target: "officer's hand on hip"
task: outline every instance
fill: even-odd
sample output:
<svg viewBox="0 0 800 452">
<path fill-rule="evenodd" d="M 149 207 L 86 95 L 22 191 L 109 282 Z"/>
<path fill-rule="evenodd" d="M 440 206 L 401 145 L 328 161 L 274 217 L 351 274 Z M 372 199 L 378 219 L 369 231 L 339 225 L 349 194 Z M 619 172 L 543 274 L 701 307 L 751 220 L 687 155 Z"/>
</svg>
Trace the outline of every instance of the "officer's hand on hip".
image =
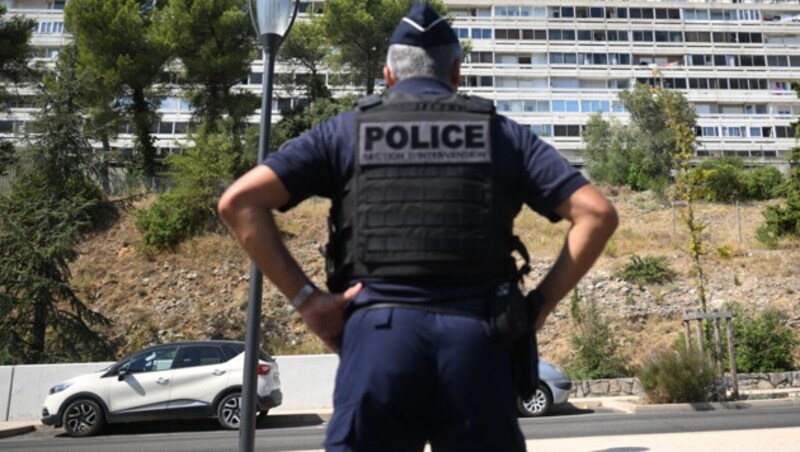
<svg viewBox="0 0 800 452">
<path fill-rule="evenodd" d="M 305 303 L 297 310 L 308 327 L 313 332 L 333 351 L 339 353 L 344 326 L 344 309 L 347 303 L 354 298 L 363 288 L 362 283 L 358 283 L 349 288 L 343 293 L 326 293 L 318 291 L 311 295 Z"/>
</svg>

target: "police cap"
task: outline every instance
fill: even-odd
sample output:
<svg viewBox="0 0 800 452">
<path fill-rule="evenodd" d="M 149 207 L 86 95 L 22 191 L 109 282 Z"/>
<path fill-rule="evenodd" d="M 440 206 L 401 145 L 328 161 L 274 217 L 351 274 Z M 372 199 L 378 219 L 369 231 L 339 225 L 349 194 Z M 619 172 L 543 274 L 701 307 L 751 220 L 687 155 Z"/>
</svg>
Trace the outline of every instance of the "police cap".
<svg viewBox="0 0 800 452">
<path fill-rule="evenodd" d="M 444 17 L 442 17 L 426 3 L 414 3 L 408 13 L 396 28 L 390 40 L 390 44 L 401 44 L 426 49 L 451 44 L 459 43 L 457 36 Z"/>
</svg>

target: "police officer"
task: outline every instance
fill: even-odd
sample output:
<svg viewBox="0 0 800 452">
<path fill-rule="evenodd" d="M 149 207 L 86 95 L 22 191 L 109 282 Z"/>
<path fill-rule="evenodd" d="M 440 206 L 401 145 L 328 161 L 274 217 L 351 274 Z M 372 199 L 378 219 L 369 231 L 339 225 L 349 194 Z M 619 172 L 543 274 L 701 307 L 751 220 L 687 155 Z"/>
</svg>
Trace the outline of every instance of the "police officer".
<svg viewBox="0 0 800 452">
<path fill-rule="evenodd" d="M 246 252 L 295 307 L 309 328 L 340 356 L 334 396 L 334 412 L 326 435 L 327 450 L 421 450 L 428 441 L 434 450 L 524 450 L 525 444 L 516 419 L 516 398 L 510 370 L 511 351 L 493 335 L 486 317 L 487 305 L 517 277 L 512 252 L 516 247 L 511 224 L 524 203 L 553 222 L 564 219 L 571 224 L 562 250 L 536 290 L 543 304 L 535 326 L 540 329 L 551 310 L 577 283 L 599 255 L 618 222 L 613 206 L 552 148 L 525 127 L 495 113 L 491 101 L 457 95 L 461 49 L 450 25 L 425 4 L 415 4 L 392 34 L 384 76 L 390 89 L 386 96 L 363 99 L 354 111 L 344 113 L 291 141 L 228 188 L 219 203 L 219 211 Z M 286 211 L 313 195 L 332 199 L 330 241 L 327 251 L 329 293 L 316 288 L 283 245 L 271 211 Z"/>
</svg>

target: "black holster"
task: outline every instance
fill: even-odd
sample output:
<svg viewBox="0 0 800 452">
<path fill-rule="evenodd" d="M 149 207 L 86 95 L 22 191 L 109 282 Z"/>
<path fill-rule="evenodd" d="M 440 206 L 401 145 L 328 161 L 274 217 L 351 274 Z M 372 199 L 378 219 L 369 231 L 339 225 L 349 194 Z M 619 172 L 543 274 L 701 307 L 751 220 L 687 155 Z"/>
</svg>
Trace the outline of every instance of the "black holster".
<svg viewBox="0 0 800 452">
<path fill-rule="evenodd" d="M 535 392 L 538 385 L 538 352 L 536 343 L 535 324 L 541 309 L 541 297 L 537 291 L 531 291 L 527 296 L 523 296 L 516 283 L 502 283 L 497 289 L 490 303 L 489 321 L 493 335 L 502 345 L 511 349 L 512 353 L 512 372 L 514 385 L 518 394 L 523 400 L 531 397 Z"/>
</svg>

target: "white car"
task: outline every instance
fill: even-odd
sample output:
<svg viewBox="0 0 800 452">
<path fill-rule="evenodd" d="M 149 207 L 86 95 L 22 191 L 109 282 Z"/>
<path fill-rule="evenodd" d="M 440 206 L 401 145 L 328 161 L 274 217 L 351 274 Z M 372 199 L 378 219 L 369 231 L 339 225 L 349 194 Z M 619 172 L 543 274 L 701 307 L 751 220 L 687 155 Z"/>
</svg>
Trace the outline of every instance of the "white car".
<svg viewBox="0 0 800 452">
<path fill-rule="evenodd" d="M 231 341 L 196 341 L 160 345 L 148 348 L 123 359 L 101 371 L 76 377 L 53 386 L 45 400 L 41 420 L 44 425 L 63 426 L 68 434 L 75 437 L 91 436 L 99 432 L 106 423 L 165 419 L 216 418 L 224 429 L 238 429 L 240 421 L 241 392 L 244 362 L 244 343 Z M 262 352 L 259 356 L 257 387 L 259 416 L 263 420 L 270 408 L 280 405 L 282 401 L 278 365 L 274 359 Z"/>
<path fill-rule="evenodd" d="M 572 388 L 572 384 L 568 377 L 558 368 L 546 361 L 540 359 L 538 363 L 539 379 L 539 384 L 537 389 L 533 396 L 526 400 L 518 399 L 518 410 L 520 414 L 525 417 L 541 416 L 547 413 L 551 408 L 554 405 L 567 403 L 570 392 Z"/>
</svg>

